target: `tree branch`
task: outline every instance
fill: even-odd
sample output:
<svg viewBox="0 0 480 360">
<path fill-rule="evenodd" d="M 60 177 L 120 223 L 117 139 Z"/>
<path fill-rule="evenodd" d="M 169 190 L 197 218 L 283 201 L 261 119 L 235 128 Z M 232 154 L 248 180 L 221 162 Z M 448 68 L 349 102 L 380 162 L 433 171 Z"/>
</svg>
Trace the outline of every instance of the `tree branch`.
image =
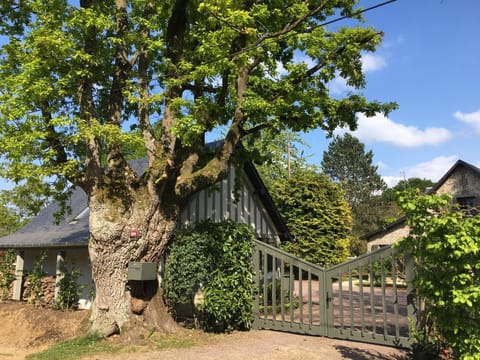
<svg viewBox="0 0 480 360">
<path fill-rule="evenodd" d="M 168 22 L 166 34 L 166 43 L 167 47 L 166 54 L 175 67 L 180 61 L 183 55 L 184 38 L 187 25 L 187 10 L 188 0 L 177 0 L 173 7 L 172 14 Z M 176 138 L 171 130 L 175 123 L 175 114 L 170 103 L 171 100 L 181 96 L 182 90 L 179 86 L 171 86 L 165 91 L 166 103 L 164 111 L 164 115 L 161 126 L 162 126 L 161 140 L 163 148 L 165 154 L 172 154 L 175 148 Z"/>
<path fill-rule="evenodd" d="M 49 147 L 53 149 L 56 155 L 54 162 L 56 164 L 61 164 L 66 163 L 68 158 L 63 145 L 59 139 L 58 135 L 52 123 L 52 115 L 48 108 L 48 104 L 43 104 L 41 107 L 41 113 L 47 128 L 47 133 L 46 140 L 49 145 Z"/>
<path fill-rule="evenodd" d="M 116 47 L 115 56 L 115 70 L 110 91 L 107 114 L 107 123 L 114 125 L 120 128 L 121 124 L 122 112 L 124 97 L 123 92 L 131 67 L 128 57 L 128 47 L 125 39 L 127 35 L 129 27 L 127 9 L 127 0 L 115 0 L 116 14 L 116 35 L 119 41 Z M 120 177 L 124 177 L 125 169 L 129 169 L 131 174 L 132 172 L 122 154 L 120 145 L 116 142 L 107 145 L 107 166 L 110 172 L 114 172 Z"/>
<path fill-rule="evenodd" d="M 140 50 L 136 52 L 139 60 L 138 69 L 140 101 L 139 118 L 139 126 L 143 139 L 148 161 L 148 166 L 151 167 L 153 163 L 156 151 L 155 150 L 155 140 L 152 127 L 150 121 L 149 89 L 150 79 L 148 72 L 148 70 L 150 63 L 149 56 L 147 49 L 144 45 L 150 35 L 151 34 L 143 22 L 139 27 L 139 32 L 142 42 Z M 152 2 L 148 2 L 145 7 L 143 17 L 144 19 L 149 20 L 154 9 Z"/>
<path fill-rule="evenodd" d="M 328 54 L 324 56 L 322 61 L 320 61 L 315 65 L 310 68 L 305 72 L 305 76 L 299 77 L 290 83 L 294 86 L 299 84 L 306 79 L 311 77 L 314 75 L 324 67 L 329 64 L 345 51 L 347 49 L 347 45 L 343 45 L 338 48 L 332 51 Z M 375 36 L 382 35 L 382 32 L 376 32 L 370 36 L 365 38 L 358 42 L 358 45 L 363 45 L 367 43 L 372 40 Z M 285 93 L 284 91 L 280 91 L 275 94 L 276 95 L 269 100 L 267 100 L 271 103 L 273 103 L 284 95 Z"/>
<path fill-rule="evenodd" d="M 233 54 L 231 58 L 232 60 L 236 59 L 240 55 L 244 53 L 252 50 L 260 46 L 264 42 L 269 39 L 279 38 L 280 36 L 288 34 L 296 28 L 307 19 L 315 15 L 321 11 L 327 5 L 328 1 L 324 1 L 321 5 L 307 12 L 295 20 L 288 23 L 280 30 L 276 32 L 272 33 L 266 33 L 261 36 L 253 45 L 246 47 Z"/>
<path fill-rule="evenodd" d="M 241 138 L 242 138 L 253 134 L 265 129 L 269 128 L 273 126 L 273 123 L 271 122 L 265 122 L 248 129 L 243 129 L 242 127 Z"/>
<path fill-rule="evenodd" d="M 101 162 L 100 145 L 98 139 L 95 135 L 91 135 L 89 138 L 85 139 L 86 145 L 86 155 L 85 174 L 82 179 L 78 179 L 77 184 L 81 186 L 89 194 L 94 187 L 98 186 L 98 182 L 102 181 L 103 173 Z M 93 80 L 91 76 L 87 76 L 80 79 L 79 89 L 80 117 L 85 121 L 87 126 L 92 126 L 92 120 L 95 116 L 95 107 L 93 97 Z M 86 53 L 94 57 L 97 50 L 96 29 L 90 27 L 86 36 L 84 49 Z M 80 0 L 80 6 L 87 9 L 92 7 L 92 0 Z M 86 64 L 86 68 L 91 68 L 91 64 Z"/>
</svg>

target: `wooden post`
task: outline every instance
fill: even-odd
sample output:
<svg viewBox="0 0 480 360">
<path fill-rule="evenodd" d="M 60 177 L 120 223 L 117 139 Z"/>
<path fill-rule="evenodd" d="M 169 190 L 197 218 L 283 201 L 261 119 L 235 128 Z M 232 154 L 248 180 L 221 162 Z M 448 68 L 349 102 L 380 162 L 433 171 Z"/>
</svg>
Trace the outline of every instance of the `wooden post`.
<svg viewBox="0 0 480 360">
<path fill-rule="evenodd" d="M 17 251 L 16 257 L 15 274 L 15 278 L 13 290 L 13 294 L 12 299 L 15 300 L 21 300 L 22 292 L 23 279 L 24 267 L 24 251 Z"/>
<path fill-rule="evenodd" d="M 55 289 L 55 294 L 54 298 L 56 302 L 58 300 L 57 299 L 59 291 L 59 284 L 65 275 L 63 271 L 63 267 L 65 260 L 66 256 L 66 252 L 61 250 L 62 251 L 58 251 L 56 261 L 56 268 Z"/>
<path fill-rule="evenodd" d="M 407 311 L 409 322 L 409 340 L 412 341 L 412 336 L 419 327 L 419 320 L 421 319 L 421 315 L 419 305 L 419 300 L 416 293 L 416 289 L 414 288 L 412 283 L 415 277 L 415 262 L 413 256 L 410 254 L 405 254 L 404 258 L 405 260 L 405 271 L 407 286 Z"/>
</svg>

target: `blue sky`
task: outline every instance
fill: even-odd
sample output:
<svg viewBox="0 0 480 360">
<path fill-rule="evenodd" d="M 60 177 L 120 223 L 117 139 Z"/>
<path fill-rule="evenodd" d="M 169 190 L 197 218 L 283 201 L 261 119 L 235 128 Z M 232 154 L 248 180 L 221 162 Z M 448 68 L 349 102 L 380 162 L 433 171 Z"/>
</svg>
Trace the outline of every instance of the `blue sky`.
<svg viewBox="0 0 480 360">
<path fill-rule="evenodd" d="M 371 25 L 384 32 L 384 40 L 380 50 L 364 57 L 363 63 L 367 78 L 367 87 L 361 91 L 369 100 L 394 101 L 399 104 L 399 109 L 389 114 L 388 118 L 381 116 L 371 118 L 359 117 L 359 129 L 352 133 L 364 143 L 367 150 L 373 150 L 375 164 L 379 167 L 378 171 L 391 186 L 402 178 L 419 177 L 437 181 L 459 158 L 480 167 L 480 40 L 480 0 L 398 0 L 390 4 L 366 13 L 367 25 Z M 319 164 L 329 142 L 321 131 L 315 131 L 304 136 L 304 140 L 311 146 L 305 151 L 311 155 L 310 162 Z M 330 86 L 339 96 L 349 90 L 342 79 L 337 79 Z M 364 0 L 362 4 L 364 8 L 377 4 L 382 1 Z"/>
<path fill-rule="evenodd" d="M 377 52 L 365 56 L 363 62 L 368 84 L 362 92 L 369 100 L 396 101 L 400 108 L 387 117 L 379 116 L 371 118 L 359 117 L 359 128 L 353 134 L 365 144 L 367 150 L 373 150 L 375 163 L 379 168 L 379 172 L 391 187 L 402 178 L 419 177 L 437 181 L 458 158 L 480 167 L 480 42 L 478 38 L 480 34 L 480 0 L 399 0 L 366 13 L 366 24 L 385 32 L 383 44 Z M 317 130 L 303 136 L 310 147 L 304 151 L 312 156 L 308 160 L 318 165 L 329 142 L 322 131 Z M 351 90 L 340 77 L 330 84 L 332 93 L 337 97 Z M 378 4 L 383 0 L 364 0 L 360 3 L 365 8 Z M 347 20 L 330 26 L 348 25 Z M 0 180 L 0 188 L 10 187 Z"/>
</svg>

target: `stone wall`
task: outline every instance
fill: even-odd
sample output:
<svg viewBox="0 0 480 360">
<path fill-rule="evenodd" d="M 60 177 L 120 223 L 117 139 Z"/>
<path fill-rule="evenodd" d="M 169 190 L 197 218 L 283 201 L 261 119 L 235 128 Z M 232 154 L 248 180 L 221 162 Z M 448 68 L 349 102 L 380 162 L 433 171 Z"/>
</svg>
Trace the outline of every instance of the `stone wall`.
<svg viewBox="0 0 480 360">
<path fill-rule="evenodd" d="M 436 192 L 438 194 L 449 194 L 455 196 L 460 196 L 473 195 L 480 196 L 480 178 L 479 173 L 468 167 L 461 165 L 456 168 L 450 175 L 448 179 L 440 186 Z"/>
<path fill-rule="evenodd" d="M 451 195 L 455 198 L 468 197 L 472 197 L 476 198 L 476 202 L 473 206 L 478 208 L 480 205 L 480 176 L 479 172 L 472 168 L 463 164 L 459 164 L 435 192 L 438 195 L 447 194 Z M 408 235 L 409 229 L 405 222 L 388 230 L 379 232 L 376 234 L 368 238 L 367 250 L 370 251 L 374 250 L 379 247 L 392 244 L 404 237 Z"/>
<path fill-rule="evenodd" d="M 378 234 L 370 238 L 367 244 L 367 251 L 371 251 L 383 246 L 390 245 L 396 242 L 409 234 L 409 228 L 404 221 L 404 223 L 398 225 L 392 230 L 378 233 Z"/>
</svg>

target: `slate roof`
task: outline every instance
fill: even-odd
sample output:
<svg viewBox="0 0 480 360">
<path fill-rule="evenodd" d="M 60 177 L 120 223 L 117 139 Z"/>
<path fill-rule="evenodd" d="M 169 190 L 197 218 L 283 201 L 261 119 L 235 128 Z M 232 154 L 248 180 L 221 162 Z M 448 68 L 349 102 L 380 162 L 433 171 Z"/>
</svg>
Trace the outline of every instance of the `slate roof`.
<svg viewBox="0 0 480 360">
<path fill-rule="evenodd" d="M 72 191 L 71 195 L 67 201 L 67 205 L 71 208 L 71 214 L 64 217 L 59 224 L 55 224 L 55 219 L 54 214 L 60 210 L 59 203 L 55 202 L 42 209 L 38 215 L 22 228 L 16 232 L 7 236 L 0 238 L 0 248 L 19 248 L 42 247 L 65 247 L 86 246 L 88 243 L 89 232 L 88 225 L 88 215 L 76 219 L 74 218 L 87 208 L 87 196 L 81 188 L 77 188 Z"/>
<path fill-rule="evenodd" d="M 49 205 L 40 211 L 40 213 L 21 229 L 14 233 L 0 238 L 0 248 L 18 248 L 49 247 L 53 248 L 57 247 L 84 247 L 88 245 L 89 230 L 88 225 L 89 220 L 88 211 L 87 196 L 83 190 L 79 188 L 74 188 L 67 202 L 67 204 L 71 210 L 70 214 L 66 216 L 56 225 L 54 215 L 59 209 L 59 202 L 54 202 Z M 244 169 L 246 174 L 250 180 L 267 211 L 275 225 L 281 239 L 287 241 L 292 239 L 266 188 L 257 171 L 251 162 L 246 162 Z M 147 164 L 145 159 L 130 161 L 131 166 L 137 173 L 141 173 Z"/>
</svg>

